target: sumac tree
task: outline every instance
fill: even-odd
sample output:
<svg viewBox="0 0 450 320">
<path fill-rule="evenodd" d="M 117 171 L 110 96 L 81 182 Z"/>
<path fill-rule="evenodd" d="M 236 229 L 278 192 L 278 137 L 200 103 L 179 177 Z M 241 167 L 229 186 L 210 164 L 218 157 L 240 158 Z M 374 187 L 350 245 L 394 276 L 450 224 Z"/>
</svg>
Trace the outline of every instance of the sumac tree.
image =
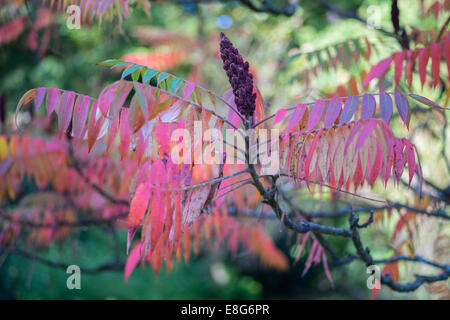
<svg viewBox="0 0 450 320">
<path fill-rule="evenodd" d="M 288 268 L 290 263 L 266 232 L 262 219 L 277 219 L 295 236 L 298 247 L 295 262 L 308 250 L 303 275 L 315 264 L 323 264 L 325 274 L 333 285 L 330 268 L 361 260 L 366 266 L 383 265 L 381 284 L 400 292 L 413 291 L 424 284 L 435 285 L 449 278 L 448 250 L 448 192 L 434 187 L 439 197 L 421 193 L 423 183 L 434 186 L 424 178 L 417 145 L 391 128 L 391 123 L 399 117 L 404 132 L 411 130 L 410 119 L 420 110 L 445 116 L 448 109 L 450 70 L 450 36 L 445 26 L 433 34 L 417 31 L 413 41 L 400 24 L 397 5 L 393 6 L 392 20 L 395 30 L 392 36 L 398 41 L 402 49 L 376 62 L 360 81 L 353 77 L 348 88 L 338 88 L 338 94 L 308 102 L 301 101 L 278 109 L 272 115 L 254 80 L 250 65 L 224 34 L 220 34 L 220 57 L 231 87 L 222 97 L 196 83 L 144 65 L 115 59 L 103 61 L 99 65 L 123 70 L 120 79 L 106 87 L 95 97 L 57 88 L 42 87 L 29 90 L 18 103 L 15 117 L 19 117 L 28 103 L 36 114 L 46 114 L 32 130 L 51 126 L 48 119 L 56 118 L 58 130 L 41 139 L 30 133 L 4 135 L 0 137 L 0 197 L 3 202 L 20 195 L 20 185 L 25 175 L 35 181 L 39 192 L 21 201 L 17 207 L 1 209 L 0 247 L 31 257 L 35 255 L 20 247 L 19 236 L 26 230 L 26 244 L 47 248 L 54 240 L 62 241 L 76 228 L 87 225 L 120 225 L 126 218 L 128 258 L 125 265 L 109 264 L 88 270 L 92 272 L 103 268 L 124 269 L 126 280 L 139 263 L 148 264 L 157 274 L 163 265 L 170 271 L 175 260 L 189 260 L 192 252 L 198 253 L 202 241 L 217 246 L 224 241 L 233 256 L 242 248 L 258 257 L 263 264 L 281 270 Z M 300 72 L 299 77 L 308 86 L 317 73 L 363 57 L 370 62 L 372 43 L 364 38 L 336 45 L 336 55 L 331 55 L 329 48 L 306 53 L 311 68 Z M 395 212 L 399 214 L 391 241 L 395 254 L 379 259 L 372 256 L 369 246 L 362 242 L 360 233 Z M 442 221 L 444 225 L 432 240 L 433 259 L 417 254 L 414 248 L 417 225 L 432 220 Z M 361 193 L 376 184 L 389 188 L 402 184 L 414 190 L 414 203 L 393 202 Z M 348 204 L 328 211 L 313 211 L 302 206 L 301 189 L 311 195 L 329 193 L 331 198 Z M 408 90 L 417 76 L 421 85 L 441 89 L 444 106 Z M 432 269 L 430 273 L 415 275 L 413 279 L 402 280 L 399 263 L 412 264 L 420 263 Z M 339 253 L 329 242 L 329 237 L 346 238 L 352 245 L 353 251 Z M 326 224 L 330 218 L 347 216 L 345 225 Z M 360 92 L 373 87 L 375 81 L 378 85 L 378 92 Z M 289 59 L 290 63 L 305 54 L 298 54 Z M 359 221 L 360 214 L 365 216 L 364 222 Z"/>
</svg>

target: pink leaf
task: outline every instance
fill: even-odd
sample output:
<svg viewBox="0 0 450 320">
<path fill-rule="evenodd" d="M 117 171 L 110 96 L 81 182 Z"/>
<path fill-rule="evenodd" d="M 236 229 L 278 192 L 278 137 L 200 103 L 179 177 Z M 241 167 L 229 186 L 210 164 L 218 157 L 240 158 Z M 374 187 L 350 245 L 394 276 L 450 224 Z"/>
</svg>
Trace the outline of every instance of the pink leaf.
<svg viewBox="0 0 450 320">
<path fill-rule="evenodd" d="M 285 131 L 287 133 L 289 133 L 303 117 L 307 107 L 305 104 L 300 104 L 298 105 L 297 105 L 292 115 L 291 116 L 289 123 Z"/>
<path fill-rule="evenodd" d="M 393 60 L 392 56 L 382 60 L 376 65 L 371 69 L 364 80 L 363 85 L 365 87 L 367 87 L 372 79 L 381 77 L 386 73 L 390 66 Z"/>
<path fill-rule="evenodd" d="M 276 125 L 278 123 L 283 120 L 287 112 L 287 110 L 283 108 L 281 109 L 279 109 L 276 113 L 273 121 L 272 126 Z"/>
<path fill-rule="evenodd" d="M 334 288 L 334 284 L 329 268 L 325 252 L 323 250 L 322 252 L 322 260 L 325 273 L 330 283 L 332 288 Z"/>
<path fill-rule="evenodd" d="M 406 125 L 408 128 L 409 126 L 408 108 L 408 104 L 406 99 L 403 93 L 399 92 L 395 92 L 394 95 L 397 108 L 398 111 L 401 118 Z"/>
<path fill-rule="evenodd" d="M 321 118 L 325 107 L 325 103 L 324 101 L 319 99 L 315 103 L 313 107 L 309 116 L 307 127 L 307 130 L 310 131 L 317 125 Z"/>
<path fill-rule="evenodd" d="M 96 141 L 100 131 L 102 123 L 104 118 L 100 115 L 99 119 L 96 119 L 97 113 L 97 99 L 93 104 L 90 112 L 88 124 L 88 147 L 89 151 L 91 151 Z"/>
<path fill-rule="evenodd" d="M 309 149 L 308 154 L 304 161 L 304 171 L 305 181 L 308 188 L 309 190 L 309 171 L 310 165 L 313 155 L 315 151 L 315 147 L 323 129 L 321 129 L 315 136 L 311 144 Z"/>
<path fill-rule="evenodd" d="M 362 99 L 361 112 L 361 119 L 364 120 L 370 119 L 373 115 L 375 108 L 375 99 L 373 96 L 373 95 L 368 94 L 364 94 Z"/>
<path fill-rule="evenodd" d="M 50 116 L 50 115 L 55 109 L 58 103 L 60 95 L 60 90 L 56 88 L 50 88 L 47 95 L 46 102 L 47 115 Z"/>
<path fill-rule="evenodd" d="M 304 234 L 299 252 L 296 257 L 293 264 L 296 264 L 300 258 L 305 248 L 307 241 L 308 240 L 311 233 L 309 230 L 308 232 Z"/>
<path fill-rule="evenodd" d="M 120 148 L 121 160 L 123 160 L 128 153 L 129 147 L 131 140 L 131 132 L 132 132 L 130 127 L 128 118 L 129 112 L 129 108 L 125 108 L 121 110 L 120 119 L 119 129 L 120 135 Z"/>
<path fill-rule="evenodd" d="M 58 126 L 60 134 L 61 134 L 67 130 L 70 123 L 72 117 L 73 107 L 75 99 L 75 93 L 72 91 L 65 91 L 62 96 L 59 103 L 56 111 L 58 115 Z"/>
<path fill-rule="evenodd" d="M 136 267 L 140 260 L 142 252 L 142 244 L 140 241 L 131 251 L 131 252 L 127 259 L 124 272 L 124 277 L 126 282 L 128 282 L 129 277 Z"/>
<path fill-rule="evenodd" d="M 330 100 L 327 111 L 325 115 L 324 122 L 324 127 L 327 129 L 331 128 L 334 123 L 339 115 L 341 109 L 342 103 L 342 99 L 334 97 Z"/>
<path fill-rule="evenodd" d="M 149 184 L 141 184 L 137 189 L 135 194 L 131 202 L 130 206 L 130 210 L 128 216 L 128 229 L 127 248 L 127 252 L 128 252 L 132 239 L 137 228 L 139 227 L 143 220 L 148 207 L 148 205 L 152 193 Z"/>
<path fill-rule="evenodd" d="M 119 124 L 119 116 L 118 117 L 117 115 L 112 123 L 110 123 L 107 134 L 107 144 L 106 151 L 109 151 L 117 135 Z"/>
<path fill-rule="evenodd" d="M 380 115 L 383 120 L 387 123 L 389 123 L 393 110 L 393 104 L 392 99 L 389 94 L 385 93 L 386 92 L 381 92 L 379 97 L 380 101 Z"/>
<path fill-rule="evenodd" d="M 355 151 L 358 151 L 363 145 L 367 138 L 373 130 L 375 127 L 377 123 L 376 121 L 368 121 L 362 128 L 357 140 L 355 148 Z"/>
<path fill-rule="evenodd" d="M 303 271 L 301 275 L 301 277 L 304 277 L 311 266 L 315 255 L 316 249 L 318 245 L 318 243 L 315 239 L 311 248 Z"/>
<path fill-rule="evenodd" d="M 88 114 L 90 103 L 90 98 L 85 95 L 80 95 L 77 99 L 74 110 L 72 132 L 75 140 L 79 140 L 82 138 Z"/>
<path fill-rule="evenodd" d="M 35 111 L 37 112 L 40 107 L 42 103 L 47 89 L 45 87 L 41 87 L 36 89 L 36 93 L 34 98 L 35 102 Z"/>
<path fill-rule="evenodd" d="M 359 100 L 358 97 L 353 96 L 349 96 L 346 101 L 344 105 L 344 107 L 340 117 L 339 124 L 348 123 L 352 118 L 355 112 L 358 105 Z"/>
<path fill-rule="evenodd" d="M 183 88 L 184 99 L 189 99 L 192 93 L 195 89 L 195 85 L 196 86 L 194 82 L 186 81 L 184 89 Z"/>
</svg>

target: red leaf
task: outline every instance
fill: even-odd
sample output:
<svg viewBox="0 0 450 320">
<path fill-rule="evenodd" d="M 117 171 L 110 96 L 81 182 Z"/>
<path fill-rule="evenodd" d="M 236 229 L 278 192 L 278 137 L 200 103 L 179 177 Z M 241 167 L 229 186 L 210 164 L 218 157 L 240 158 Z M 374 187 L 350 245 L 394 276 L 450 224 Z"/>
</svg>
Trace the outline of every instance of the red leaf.
<svg viewBox="0 0 450 320">
<path fill-rule="evenodd" d="M 129 277 L 136 267 L 141 257 L 142 248 L 142 244 L 140 241 L 132 250 L 130 254 L 127 259 L 124 271 L 124 277 L 126 282 L 128 282 Z"/>
<path fill-rule="evenodd" d="M 398 183 L 400 179 L 404 169 L 404 162 L 403 149 L 404 145 L 400 139 L 396 139 L 394 143 L 394 174 L 397 181 Z"/>
<path fill-rule="evenodd" d="M 431 68 L 433 79 L 434 80 L 433 85 L 436 87 L 440 82 L 440 55 L 441 55 L 440 51 L 440 47 L 438 43 L 433 43 L 431 46 L 430 55 L 432 60 L 432 64 Z"/>
<path fill-rule="evenodd" d="M 161 160 L 157 159 L 153 164 L 151 169 L 153 178 L 151 179 L 157 188 L 154 193 L 154 198 L 152 202 L 151 213 L 150 217 L 151 229 L 151 241 L 150 245 L 152 249 L 155 247 L 162 234 L 164 225 L 165 212 L 164 197 L 164 191 L 157 190 L 159 188 L 163 188 L 166 176 L 166 172 L 164 164 Z"/>
<path fill-rule="evenodd" d="M 127 252 L 128 252 L 131 242 L 135 232 L 142 222 L 144 218 L 152 192 L 148 184 L 141 184 L 137 189 L 135 194 L 131 202 L 130 206 L 130 210 L 128 216 L 128 229 L 127 248 Z"/>
<path fill-rule="evenodd" d="M 426 48 L 421 48 L 423 49 L 419 49 L 418 68 L 419 73 L 422 86 L 422 88 L 426 80 L 427 69 L 428 57 L 429 59 L 428 49 Z"/>
<path fill-rule="evenodd" d="M 377 139 L 376 146 L 377 144 L 377 149 L 374 163 L 369 175 L 368 180 L 369 183 L 372 187 L 380 171 L 382 163 L 382 152 L 378 141 Z"/>
<path fill-rule="evenodd" d="M 321 118 L 325 107 L 325 103 L 324 101 L 319 99 L 315 103 L 313 107 L 309 116 L 307 127 L 307 130 L 310 131 L 317 125 Z"/>
<path fill-rule="evenodd" d="M 389 57 L 382 60 L 376 65 L 371 69 L 364 80 L 363 85 L 365 87 L 367 87 L 372 79 L 381 77 L 386 73 L 390 66 L 393 60 L 392 56 Z"/>
<path fill-rule="evenodd" d="M 368 94 L 364 94 L 362 99 L 361 112 L 361 119 L 364 120 L 370 119 L 373 115 L 375 108 L 375 99 L 372 95 Z"/>
<path fill-rule="evenodd" d="M 447 37 L 444 41 L 444 55 L 448 71 L 448 78 L 450 81 L 450 37 Z"/>
<path fill-rule="evenodd" d="M 394 78 L 396 85 L 396 87 L 399 83 L 402 75 L 403 67 L 404 52 L 402 50 L 401 52 L 397 52 L 394 54 L 394 58 L 395 70 Z"/>
<path fill-rule="evenodd" d="M 385 93 L 386 92 L 381 92 L 379 97 L 380 101 L 380 115 L 383 120 L 388 124 L 392 115 L 393 109 L 393 104 L 392 99 L 389 94 Z"/>
<path fill-rule="evenodd" d="M 414 148 L 412 144 L 408 139 L 404 139 L 403 141 L 405 145 L 406 156 L 408 164 L 409 178 L 409 185 L 410 185 L 415 172 L 416 165 L 415 158 Z"/>
<path fill-rule="evenodd" d="M 408 50 L 407 53 L 407 62 L 405 70 L 405 76 L 407 80 L 409 88 L 412 84 L 413 73 L 413 69 L 418 52 L 417 50 L 413 51 L 412 50 Z"/>
</svg>

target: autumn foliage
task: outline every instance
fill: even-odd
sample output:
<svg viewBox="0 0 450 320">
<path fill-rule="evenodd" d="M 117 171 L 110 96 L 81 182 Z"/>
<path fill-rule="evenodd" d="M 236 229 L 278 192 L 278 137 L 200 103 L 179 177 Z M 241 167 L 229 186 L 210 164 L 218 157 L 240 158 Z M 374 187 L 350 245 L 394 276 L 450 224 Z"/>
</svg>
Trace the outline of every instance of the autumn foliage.
<svg viewBox="0 0 450 320">
<path fill-rule="evenodd" d="M 76 224 L 94 224 L 108 221 L 127 231 L 127 260 L 123 271 L 127 280 L 139 264 L 148 264 L 157 274 L 164 265 L 169 272 L 177 261 L 188 261 L 204 247 L 208 250 L 218 250 L 222 243 L 234 257 L 241 249 L 250 252 L 264 265 L 281 271 L 298 262 L 303 252 L 308 252 L 302 276 L 314 265 L 322 264 L 326 276 L 333 285 L 330 268 L 340 261 L 322 235 L 346 237 L 353 242 L 356 254 L 352 252 L 349 261 L 359 259 L 369 266 L 377 261 L 362 249 L 358 231 L 397 213 L 400 217 L 391 238 L 398 251 L 384 264 L 382 283 L 402 292 L 399 264 L 415 258 L 415 252 L 405 234 L 413 235 L 412 226 L 428 219 L 448 219 L 448 213 L 429 210 L 442 206 L 442 201 L 421 195 L 424 176 L 418 145 L 399 133 L 411 130 L 411 121 L 418 105 L 427 112 L 448 113 L 450 74 L 450 33 L 446 30 L 428 35 L 418 29 L 410 48 L 397 51 L 378 61 L 358 78 L 352 77 L 348 88 L 341 87 L 328 97 L 269 108 L 254 80 L 250 67 L 225 35 L 221 36 L 221 52 L 225 71 L 230 83 L 224 95 L 217 94 L 196 83 L 163 71 L 180 64 L 188 54 L 189 48 L 126 54 L 120 59 L 111 59 L 98 63 L 121 73 L 116 82 L 105 86 L 96 97 L 60 88 L 39 87 L 27 91 L 18 103 L 14 117 L 22 132 L 0 136 L 0 202 L 22 197 L 21 182 L 25 178 L 33 180 L 39 191 L 20 202 L 19 206 L 1 211 L 0 246 L 15 246 L 21 232 L 27 232 L 26 242 L 31 246 L 46 247 L 63 240 Z M 179 149 L 185 163 L 175 163 L 171 154 L 180 141 L 172 139 L 173 132 L 182 129 L 194 138 L 199 122 L 204 132 L 214 129 L 221 133 L 228 129 L 240 136 L 249 130 L 276 129 L 277 135 L 270 144 L 278 144 L 279 168 L 275 174 L 262 174 L 262 163 L 251 164 L 248 155 L 252 148 L 260 149 L 267 141 L 247 142 L 230 155 L 224 145 L 220 152 L 211 139 L 203 138 Z M 346 67 L 362 58 L 371 63 L 372 40 L 364 37 L 336 45 L 334 56 L 328 48 L 291 56 L 287 64 L 306 57 L 310 67 L 296 75 L 308 88 L 317 74 L 329 68 Z M 349 227 L 327 226 L 318 213 L 305 211 L 293 200 L 300 189 L 311 195 L 339 194 L 349 203 L 347 196 L 376 205 L 351 207 L 342 213 L 350 216 Z M 293 262 L 278 248 L 259 217 L 277 218 L 294 234 L 298 250 Z M 417 189 L 415 203 L 401 204 L 364 196 L 361 191 L 374 190 L 377 183 L 384 188 L 394 188 L 403 183 Z M 127 1 L 96 1 L 97 7 L 81 7 L 86 18 L 115 16 L 125 20 L 128 8 Z M 0 45 L 10 42 L 23 31 L 21 17 L 1 27 Z M 439 103 L 410 91 L 414 79 L 420 79 L 421 87 L 442 88 L 443 94 Z M 219 152 L 220 163 L 201 163 L 193 151 L 208 149 Z M 434 246 L 448 249 L 448 235 L 444 231 L 434 239 Z M 30 108 L 35 116 L 31 124 L 20 127 L 20 118 Z M 447 2 L 431 6 L 422 14 L 437 14 L 448 7 Z M 447 278 L 450 272 L 448 265 L 440 265 L 436 282 Z M 369 213 L 367 225 L 358 222 L 355 213 L 359 211 Z M 43 7 L 53 11 L 59 3 L 43 1 Z M 37 137 L 32 131 L 47 130 L 45 137 Z M 80 210 L 87 214 L 83 219 L 76 215 Z M 224 161 L 241 159 L 241 164 Z M 339 215 L 339 209 L 328 213 Z"/>
</svg>

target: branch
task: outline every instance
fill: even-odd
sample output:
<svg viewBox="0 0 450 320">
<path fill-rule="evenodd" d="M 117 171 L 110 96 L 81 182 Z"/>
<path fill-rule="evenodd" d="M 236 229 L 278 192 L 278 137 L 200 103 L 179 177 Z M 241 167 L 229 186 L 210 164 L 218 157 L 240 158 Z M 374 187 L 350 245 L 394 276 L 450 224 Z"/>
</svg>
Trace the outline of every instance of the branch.
<svg viewBox="0 0 450 320">
<path fill-rule="evenodd" d="M 88 185 L 98 193 L 106 199 L 115 204 L 120 204 L 128 206 L 130 205 L 129 201 L 124 199 L 118 199 L 113 196 L 106 191 L 98 185 L 90 180 L 84 173 L 79 164 L 79 163 L 74 154 L 73 147 L 70 140 L 69 142 L 68 140 L 69 145 L 68 150 L 68 154 L 72 161 L 71 164 L 74 169 L 86 184 Z"/>
<path fill-rule="evenodd" d="M 352 240 L 360 259 L 368 266 L 378 263 L 388 263 L 402 260 L 426 263 L 435 267 L 439 268 L 444 271 L 441 274 L 432 276 L 424 275 L 415 275 L 415 280 L 410 282 L 403 283 L 395 282 L 389 274 L 381 274 L 381 283 L 386 285 L 395 291 L 402 292 L 408 292 L 413 291 L 420 287 L 422 284 L 440 281 L 448 279 L 450 276 L 450 265 L 443 265 L 429 261 L 419 256 L 414 257 L 400 256 L 390 259 L 378 260 L 374 260 L 371 255 L 368 246 L 364 249 L 358 230 L 358 222 L 359 218 L 351 210 L 349 217 L 350 228 L 352 232 Z"/>
<path fill-rule="evenodd" d="M 128 211 L 116 215 L 111 217 L 105 218 L 96 218 L 80 219 L 76 222 L 64 220 L 57 220 L 53 223 L 41 223 L 35 222 L 25 219 L 15 219 L 5 211 L 0 210 L 0 220 L 8 221 L 12 223 L 16 223 L 26 227 L 35 228 L 43 228 L 66 227 L 79 228 L 94 225 L 105 225 L 117 222 L 120 218 L 124 218 L 128 215 Z"/>
<path fill-rule="evenodd" d="M 42 257 L 30 251 L 29 251 L 16 247 L 12 248 L 6 248 L 2 251 L 13 254 L 17 254 L 29 259 L 49 266 L 55 268 L 66 270 L 69 265 L 64 263 L 60 262 L 53 261 Z M 124 267 L 125 267 L 125 263 L 121 261 L 110 261 L 112 262 L 107 262 L 99 265 L 95 267 L 87 268 L 89 267 L 80 267 L 80 269 L 83 273 L 90 274 L 94 274 L 105 271 L 123 271 Z"/>
</svg>

